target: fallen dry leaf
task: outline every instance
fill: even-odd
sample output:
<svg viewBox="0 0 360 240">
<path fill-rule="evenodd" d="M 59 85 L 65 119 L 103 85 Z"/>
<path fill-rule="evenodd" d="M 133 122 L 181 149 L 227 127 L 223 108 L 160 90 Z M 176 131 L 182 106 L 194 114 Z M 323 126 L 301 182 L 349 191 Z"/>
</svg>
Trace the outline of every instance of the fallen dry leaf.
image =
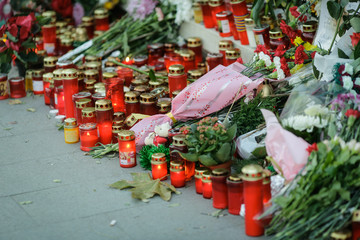
<svg viewBox="0 0 360 240">
<path fill-rule="evenodd" d="M 21 100 L 17 99 L 13 100 L 9 100 L 8 104 L 11 105 L 23 104 L 23 102 Z"/>
<path fill-rule="evenodd" d="M 32 112 L 36 112 L 36 109 L 34 108 L 28 108 L 27 111 Z"/>
<path fill-rule="evenodd" d="M 54 179 L 53 182 L 56 183 L 60 183 L 63 182 L 59 179 Z"/>
<path fill-rule="evenodd" d="M 6 127 L 8 128 L 4 128 L 2 129 L 8 131 L 14 128 L 12 127 Z"/>
<path fill-rule="evenodd" d="M 19 122 L 15 121 L 11 121 L 13 122 L 9 122 L 9 124 L 17 124 Z"/>
<path fill-rule="evenodd" d="M 34 203 L 31 201 L 22 201 L 24 202 L 19 202 L 20 205 L 26 205 Z"/>
</svg>

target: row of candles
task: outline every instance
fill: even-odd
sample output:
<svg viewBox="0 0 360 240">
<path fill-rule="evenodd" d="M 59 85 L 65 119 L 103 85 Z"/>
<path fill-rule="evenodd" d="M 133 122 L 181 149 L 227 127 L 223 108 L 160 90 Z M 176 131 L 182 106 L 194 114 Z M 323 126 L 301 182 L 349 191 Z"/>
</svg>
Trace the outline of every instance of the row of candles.
<svg viewBox="0 0 360 240">
<path fill-rule="evenodd" d="M 263 16 L 262 18 L 261 25 L 256 26 L 253 20 L 248 16 L 252 8 L 252 3 L 248 3 L 244 0 L 232 0 L 228 1 L 222 0 L 197 0 L 194 5 L 194 20 L 199 23 L 203 21 L 205 28 L 215 28 L 221 37 L 228 37 L 233 36 L 235 40 L 240 40 L 242 45 L 249 45 L 254 48 L 257 45 L 262 44 L 274 50 L 279 45 L 283 44 L 288 47 L 289 43 L 289 40 L 276 25 L 279 25 L 269 16 Z M 317 22 L 313 20 L 305 22 L 302 26 L 302 40 L 312 43 L 317 29 Z"/>
</svg>

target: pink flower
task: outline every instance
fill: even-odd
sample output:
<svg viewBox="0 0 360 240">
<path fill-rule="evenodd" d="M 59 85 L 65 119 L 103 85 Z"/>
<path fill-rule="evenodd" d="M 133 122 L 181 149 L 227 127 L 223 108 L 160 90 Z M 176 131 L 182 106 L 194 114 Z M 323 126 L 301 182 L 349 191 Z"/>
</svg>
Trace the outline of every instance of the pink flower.
<svg viewBox="0 0 360 240">
<path fill-rule="evenodd" d="M 78 2 L 74 4 L 73 11 L 72 13 L 75 23 L 76 26 L 80 24 L 82 20 L 82 18 L 84 15 L 85 14 L 83 6 Z"/>
</svg>

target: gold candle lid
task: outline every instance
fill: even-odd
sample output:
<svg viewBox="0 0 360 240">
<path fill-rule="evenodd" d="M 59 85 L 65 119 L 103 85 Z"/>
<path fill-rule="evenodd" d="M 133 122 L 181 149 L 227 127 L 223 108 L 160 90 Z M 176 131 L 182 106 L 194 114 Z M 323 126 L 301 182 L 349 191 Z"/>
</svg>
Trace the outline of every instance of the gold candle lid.
<svg viewBox="0 0 360 240">
<path fill-rule="evenodd" d="M 222 0 L 209 0 L 209 4 L 211 7 L 215 7 L 220 6 L 222 5 L 224 1 Z"/>
<path fill-rule="evenodd" d="M 53 78 L 53 74 L 51 73 L 45 73 L 43 76 L 43 81 L 46 82 L 51 82 Z"/>
<path fill-rule="evenodd" d="M 151 80 L 150 82 L 149 80 L 149 84 L 150 88 L 154 88 L 153 89 L 157 88 L 163 84 L 163 82 L 161 81 L 155 81 Z"/>
<path fill-rule="evenodd" d="M 32 77 L 42 77 L 42 76 L 44 73 L 44 69 L 36 69 L 32 71 Z"/>
<path fill-rule="evenodd" d="M 140 95 L 140 103 L 145 104 L 155 103 L 156 101 L 155 96 L 152 94 L 148 93 L 144 93 Z"/>
<path fill-rule="evenodd" d="M 208 183 L 211 182 L 211 171 L 206 171 L 202 173 L 202 182 Z"/>
<path fill-rule="evenodd" d="M 113 120 L 116 121 L 124 121 L 126 117 L 124 112 L 115 112 L 113 115 Z"/>
<path fill-rule="evenodd" d="M 53 76 L 54 80 L 62 80 L 62 73 L 63 69 L 57 69 L 53 71 Z"/>
<path fill-rule="evenodd" d="M 196 47 L 201 46 L 201 39 L 198 37 L 189 37 L 187 40 L 187 46 L 190 47 Z"/>
<path fill-rule="evenodd" d="M 174 64 L 176 65 L 171 65 L 169 68 L 169 76 L 179 76 L 184 74 L 184 66 L 180 64 Z"/>
<path fill-rule="evenodd" d="M 167 100 L 161 100 L 163 101 L 158 101 L 157 106 L 160 107 L 159 112 L 164 113 L 166 113 L 170 111 L 171 109 L 171 101 Z"/>
<path fill-rule="evenodd" d="M 101 82 L 97 83 L 95 83 L 94 86 L 95 89 L 104 88 L 105 88 L 105 84 Z"/>
<path fill-rule="evenodd" d="M 77 70 L 73 68 L 68 68 L 70 69 L 64 69 L 62 72 L 62 77 L 65 81 L 66 80 L 77 78 Z"/>
<path fill-rule="evenodd" d="M 351 231 L 346 229 L 346 230 L 339 231 L 333 232 L 332 232 L 330 236 L 332 238 L 330 239 L 337 240 L 350 240 L 352 235 L 352 232 Z"/>
<path fill-rule="evenodd" d="M 103 75 L 103 79 L 107 79 L 114 78 L 118 76 L 117 73 L 113 72 L 105 72 L 101 75 Z"/>
<path fill-rule="evenodd" d="M 118 65 L 116 64 L 115 63 L 111 61 L 107 61 L 106 63 L 105 61 L 105 67 L 107 68 L 111 67 L 115 67 Z"/>
<path fill-rule="evenodd" d="M 242 178 L 240 174 L 233 174 L 229 176 L 228 179 L 229 181 L 236 182 L 242 182 Z"/>
<path fill-rule="evenodd" d="M 81 124 L 79 127 L 80 130 L 92 130 L 96 129 L 97 125 L 96 123 L 83 123 L 85 124 Z"/>
<path fill-rule="evenodd" d="M 177 44 L 173 43 L 165 43 L 164 46 L 165 51 L 167 52 L 174 51 L 177 46 Z"/>
<path fill-rule="evenodd" d="M 65 38 L 61 39 L 61 45 L 68 46 L 72 46 L 73 42 L 74 41 L 70 38 Z"/>
<path fill-rule="evenodd" d="M 214 169 L 211 174 L 214 176 L 227 176 L 229 174 L 229 170 L 224 168 L 216 168 L 218 169 Z"/>
<path fill-rule="evenodd" d="M 88 37 L 86 28 L 82 27 L 77 27 L 75 31 L 75 40 L 80 42 L 84 42 L 88 40 Z"/>
<path fill-rule="evenodd" d="M 232 4 L 236 4 L 246 1 L 244 0 L 230 0 L 230 3 Z"/>
<path fill-rule="evenodd" d="M 185 171 L 184 166 L 184 162 L 180 160 L 173 160 L 175 161 L 171 161 L 170 164 L 170 171 L 174 172 L 178 172 Z"/>
<path fill-rule="evenodd" d="M 112 132 L 116 134 L 117 133 L 119 133 L 122 129 L 123 131 L 122 127 L 123 129 L 123 125 L 113 125 L 112 128 Z"/>
<path fill-rule="evenodd" d="M 277 28 L 275 28 L 269 31 L 270 37 L 272 39 L 276 39 L 284 37 L 284 36 L 281 30 Z"/>
<path fill-rule="evenodd" d="M 82 71 L 78 69 L 77 72 L 78 79 L 79 81 L 84 79 L 85 76 L 83 71 Z"/>
<path fill-rule="evenodd" d="M 130 92 L 126 92 L 125 95 L 125 102 L 128 103 L 135 103 L 139 102 L 138 98 L 138 94 L 137 93 L 133 91 L 128 91 Z"/>
<path fill-rule="evenodd" d="M 173 139 L 172 137 L 173 141 L 172 144 L 175 146 L 186 146 L 185 140 L 186 138 L 187 137 L 183 134 L 180 134 L 173 136 Z"/>
<path fill-rule="evenodd" d="M 95 102 L 95 110 L 98 111 L 102 111 L 111 110 L 112 108 L 112 104 L 111 100 L 105 99 L 100 99 Z"/>
<path fill-rule="evenodd" d="M 203 76 L 203 72 L 197 69 L 191 69 L 193 70 L 189 70 L 188 73 L 189 78 L 194 79 L 198 79 Z"/>
<path fill-rule="evenodd" d="M 140 86 L 136 86 L 134 89 L 135 92 L 139 92 L 140 94 L 145 93 L 149 91 L 149 87 L 145 85 L 138 85 Z"/>
<path fill-rule="evenodd" d="M 30 69 L 26 70 L 26 78 L 32 78 L 32 75 L 33 69 Z"/>
<path fill-rule="evenodd" d="M 360 222 L 360 209 L 356 210 L 353 212 L 353 214 L 352 221 L 355 222 Z"/>
<path fill-rule="evenodd" d="M 241 170 L 243 174 L 242 176 L 243 180 L 250 181 L 255 181 L 263 179 L 263 169 L 261 166 L 254 164 L 250 164 L 245 166 Z"/>
<path fill-rule="evenodd" d="M 96 30 L 95 32 L 94 30 L 94 37 L 97 37 L 103 35 L 105 31 Z"/>
<path fill-rule="evenodd" d="M 47 67 L 52 67 L 56 66 L 57 58 L 58 57 L 51 56 L 47 56 L 49 57 L 45 57 L 44 60 L 44 66 Z"/>
<path fill-rule="evenodd" d="M 91 99 L 83 98 L 84 99 L 80 99 L 75 102 L 76 108 L 80 108 L 82 109 L 86 107 L 90 102 L 91 104 Z"/>
<path fill-rule="evenodd" d="M 100 70 L 101 68 L 101 63 L 99 62 L 87 62 L 85 63 L 86 69 L 88 69 L 91 70 L 89 69 Z"/>
<path fill-rule="evenodd" d="M 138 86 L 146 84 L 148 81 L 148 80 L 142 77 L 137 77 L 131 81 L 131 84 L 134 86 Z"/>
<path fill-rule="evenodd" d="M 122 130 L 118 133 L 118 137 L 120 141 L 126 141 L 135 140 L 135 132 L 130 130 Z"/>
<path fill-rule="evenodd" d="M 85 55 L 85 63 L 96 62 L 100 62 L 101 60 L 101 58 L 96 56 L 91 55 L 87 55 L 86 57 Z"/>
<path fill-rule="evenodd" d="M 89 79 L 89 80 L 84 81 L 87 89 L 89 87 L 94 88 L 94 86 L 96 82 L 97 81 L 93 79 Z"/>
<path fill-rule="evenodd" d="M 191 61 L 195 59 L 195 53 L 191 50 L 187 49 L 183 49 L 179 51 L 180 56 L 183 57 L 184 61 Z"/>
<path fill-rule="evenodd" d="M 156 164 L 160 164 L 166 162 L 166 157 L 164 153 L 154 153 L 153 155 L 152 153 L 152 158 L 151 163 Z"/>
<path fill-rule="evenodd" d="M 93 79 L 97 78 L 97 77 L 99 73 L 98 71 L 93 69 L 88 69 L 90 70 L 85 70 L 84 73 L 85 78 L 89 79 Z"/>
<path fill-rule="evenodd" d="M 230 40 L 220 40 L 218 44 L 219 48 L 219 50 L 224 51 L 230 48 L 233 48 L 233 42 Z"/>
<path fill-rule="evenodd" d="M 43 18 L 44 17 L 51 18 L 51 23 L 55 23 L 56 21 L 56 12 L 54 11 L 46 11 L 42 13 Z"/>
<path fill-rule="evenodd" d="M 94 20 L 94 18 L 89 16 L 85 16 L 83 17 L 82 18 L 82 23 L 84 26 L 88 26 L 93 24 Z"/>
<path fill-rule="evenodd" d="M 108 16 L 108 11 L 104 8 L 98 8 L 100 9 L 96 9 L 94 12 L 94 15 L 96 19 L 98 19 L 107 18 Z"/>
<path fill-rule="evenodd" d="M 93 107 L 85 107 L 87 108 L 83 108 L 82 111 L 82 117 L 94 117 L 95 115 L 95 108 Z"/>
<path fill-rule="evenodd" d="M 308 21 L 304 23 L 303 26 L 303 32 L 315 32 L 317 30 L 317 26 L 318 22 L 316 21 Z"/>
<path fill-rule="evenodd" d="M 202 174 L 207 171 L 208 171 L 208 168 L 204 167 L 196 167 L 195 170 L 195 178 L 202 178 Z"/>
<path fill-rule="evenodd" d="M 76 128 L 77 126 L 77 122 L 75 118 L 68 118 L 64 120 L 64 128 Z"/>
<path fill-rule="evenodd" d="M 241 56 L 241 52 L 240 49 L 236 48 L 230 48 L 232 49 L 227 49 L 225 52 L 226 59 L 237 59 Z"/>
</svg>

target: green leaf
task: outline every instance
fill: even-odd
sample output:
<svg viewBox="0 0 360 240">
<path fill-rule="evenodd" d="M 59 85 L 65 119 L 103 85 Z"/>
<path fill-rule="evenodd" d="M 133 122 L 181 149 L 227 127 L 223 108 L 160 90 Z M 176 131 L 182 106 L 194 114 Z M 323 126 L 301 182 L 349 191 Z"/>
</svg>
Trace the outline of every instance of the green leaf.
<svg viewBox="0 0 360 240">
<path fill-rule="evenodd" d="M 204 150 L 204 152 L 207 152 L 205 153 L 210 152 L 216 149 L 216 144 L 213 144 L 211 145 Z"/>
<path fill-rule="evenodd" d="M 199 157 L 199 161 L 205 166 L 213 166 L 218 164 L 218 162 L 213 159 L 210 154 L 205 154 L 207 155 L 200 155 Z"/>
<path fill-rule="evenodd" d="M 255 158 L 257 158 L 261 159 L 265 158 L 267 154 L 266 149 L 265 147 L 259 147 L 255 149 L 252 153 L 252 156 L 253 154 Z"/>
<path fill-rule="evenodd" d="M 7 31 L 5 32 L 7 36 L 12 42 L 17 43 L 18 41 L 18 39 L 9 32 Z"/>
<path fill-rule="evenodd" d="M 359 59 L 360 57 L 360 44 L 357 44 L 354 51 L 354 59 Z"/>
<path fill-rule="evenodd" d="M 193 162 L 197 162 L 199 160 L 198 157 L 199 157 L 198 154 L 194 153 L 180 153 L 181 157 L 189 161 Z"/>
<path fill-rule="evenodd" d="M 341 10 L 341 6 L 336 2 L 332 1 L 328 1 L 327 4 L 327 8 L 329 12 L 330 16 L 336 20 L 338 20 L 340 18 Z"/>
<path fill-rule="evenodd" d="M 340 0 L 340 6 L 344 8 L 349 2 L 349 0 Z"/>
<path fill-rule="evenodd" d="M 151 69 L 150 68 L 149 75 L 150 79 L 153 81 L 157 81 L 154 71 Z"/>
<path fill-rule="evenodd" d="M 216 159 L 220 162 L 223 163 L 229 160 L 230 160 L 231 146 L 231 144 L 227 142 L 226 144 L 225 142 L 215 154 Z"/>
<path fill-rule="evenodd" d="M 312 61 L 312 65 L 313 73 L 316 79 L 319 79 L 320 73 L 317 69 L 314 64 L 315 61 Z"/>
<path fill-rule="evenodd" d="M 328 135 L 332 138 L 334 138 L 336 134 L 337 130 L 336 132 L 336 124 L 333 122 L 329 124 L 328 133 Z"/>
<path fill-rule="evenodd" d="M 227 132 L 228 140 L 226 141 L 232 141 L 236 136 L 237 130 L 237 126 L 238 125 L 234 124 L 228 129 L 227 128 Z"/>
<path fill-rule="evenodd" d="M 353 27 L 355 32 L 360 32 L 360 17 L 354 17 L 350 19 L 350 23 L 352 27 Z"/>
<path fill-rule="evenodd" d="M 340 58 L 349 59 L 349 58 L 345 53 L 344 51 L 339 48 L 338 49 L 338 55 Z"/>
</svg>

